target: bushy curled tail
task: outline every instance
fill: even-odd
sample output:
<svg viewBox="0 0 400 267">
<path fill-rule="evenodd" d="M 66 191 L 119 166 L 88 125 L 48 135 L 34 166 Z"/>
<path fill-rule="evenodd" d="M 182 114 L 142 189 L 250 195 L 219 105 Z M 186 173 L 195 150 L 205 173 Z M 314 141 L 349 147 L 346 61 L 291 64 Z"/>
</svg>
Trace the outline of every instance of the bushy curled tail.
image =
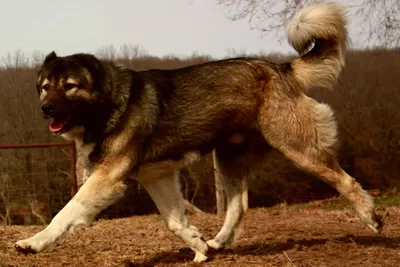
<svg viewBox="0 0 400 267">
<path fill-rule="evenodd" d="M 289 42 L 293 47 L 301 56 L 291 62 L 294 77 L 304 88 L 317 87 L 331 88 L 337 79 L 344 65 L 344 56 L 347 40 L 345 8 L 335 3 L 317 3 L 304 8 L 287 24 L 287 37 Z M 309 49 L 313 45 L 312 50 Z"/>
</svg>

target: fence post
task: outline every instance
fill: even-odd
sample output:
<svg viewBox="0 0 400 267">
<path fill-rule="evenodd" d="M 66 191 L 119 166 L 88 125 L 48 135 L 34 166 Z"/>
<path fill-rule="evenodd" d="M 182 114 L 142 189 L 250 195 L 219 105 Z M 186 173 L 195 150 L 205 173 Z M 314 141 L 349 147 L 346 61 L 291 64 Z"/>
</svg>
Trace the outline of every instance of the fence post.
<svg viewBox="0 0 400 267">
<path fill-rule="evenodd" d="M 71 197 L 73 197 L 77 192 L 77 185 L 76 168 L 76 148 L 75 143 L 73 140 L 71 143 L 72 154 L 71 152 L 71 168 L 72 176 L 71 174 L 72 180 L 72 184 Z"/>
<path fill-rule="evenodd" d="M 212 153 L 213 159 L 213 166 L 215 183 L 216 195 L 216 200 L 217 214 L 221 214 L 226 211 L 225 210 L 225 195 L 224 188 L 221 177 L 221 173 L 219 171 L 217 163 L 216 155 L 216 151 L 214 149 Z"/>
</svg>

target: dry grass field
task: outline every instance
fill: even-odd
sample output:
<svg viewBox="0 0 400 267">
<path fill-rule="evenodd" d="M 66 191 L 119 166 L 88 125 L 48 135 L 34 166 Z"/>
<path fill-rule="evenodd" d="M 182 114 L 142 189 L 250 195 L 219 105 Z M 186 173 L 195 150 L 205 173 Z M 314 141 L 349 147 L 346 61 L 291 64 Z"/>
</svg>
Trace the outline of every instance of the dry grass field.
<svg viewBox="0 0 400 267">
<path fill-rule="evenodd" d="M 146 266 L 280 266 L 320 266 L 396 266 L 400 260 L 400 208 L 392 206 L 382 207 L 388 215 L 384 218 L 385 228 L 381 234 L 375 235 L 361 225 L 354 211 L 340 202 L 328 200 L 324 202 L 316 202 L 304 205 L 288 206 L 282 205 L 271 208 L 250 209 L 245 218 L 245 225 L 241 236 L 238 240 L 223 251 L 210 251 L 208 262 L 197 264 L 192 262 L 194 254 L 183 242 L 167 230 L 159 215 L 136 216 L 128 218 L 96 221 L 91 227 L 79 230 L 47 251 L 33 255 L 18 254 L 13 248 L 13 242 L 30 236 L 43 228 L 43 226 L 0 226 L 0 266 Z M 201 229 L 206 239 L 211 238 L 216 232 L 223 222 L 224 216 L 211 214 L 189 216 L 190 220 Z"/>
</svg>

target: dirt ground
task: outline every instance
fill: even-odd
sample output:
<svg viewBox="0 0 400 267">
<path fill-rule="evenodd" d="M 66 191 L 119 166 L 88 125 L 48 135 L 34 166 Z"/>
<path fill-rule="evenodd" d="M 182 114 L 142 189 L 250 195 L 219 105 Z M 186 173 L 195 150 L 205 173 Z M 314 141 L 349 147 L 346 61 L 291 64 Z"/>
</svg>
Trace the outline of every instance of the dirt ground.
<svg viewBox="0 0 400 267">
<path fill-rule="evenodd" d="M 167 230 L 159 215 L 138 216 L 120 219 L 98 221 L 88 228 L 79 230 L 72 235 L 65 238 L 54 247 L 44 252 L 33 255 L 18 254 L 12 247 L 16 240 L 28 237 L 42 229 L 42 226 L 0 226 L 0 266 L 159 266 L 292 266 L 399 266 L 400 258 L 400 209 L 393 207 L 388 209 L 390 215 L 386 217 L 384 230 L 381 235 L 376 235 L 361 225 L 354 211 L 330 211 L 318 209 L 306 209 L 295 211 L 289 211 L 281 209 L 250 209 L 245 218 L 245 225 L 242 235 L 238 240 L 223 251 L 209 251 L 209 262 L 198 264 L 192 262 L 194 254 L 182 241 Z M 224 216 L 207 214 L 189 216 L 190 220 L 202 231 L 206 239 L 211 238 L 223 223 Z"/>
</svg>

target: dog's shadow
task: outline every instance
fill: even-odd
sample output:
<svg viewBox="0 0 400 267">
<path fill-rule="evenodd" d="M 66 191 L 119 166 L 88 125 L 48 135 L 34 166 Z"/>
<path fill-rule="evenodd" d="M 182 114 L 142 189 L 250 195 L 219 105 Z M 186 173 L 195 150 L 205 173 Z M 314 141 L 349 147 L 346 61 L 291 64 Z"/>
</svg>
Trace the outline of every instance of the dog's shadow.
<svg viewBox="0 0 400 267">
<path fill-rule="evenodd" d="M 400 248 L 400 237 L 370 236 L 359 236 L 347 235 L 342 237 L 332 238 L 324 238 L 304 239 L 296 240 L 290 239 L 285 242 L 267 242 L 263 243 L 259 242 L 247 245 L 238 245 L 232 248 L 228 248 L 218 251 L 210 249 L 207 255 L 211 261 L 216 255 L 270 255 L 282 253 L 283 251 L 291 249 L 296 246 L 303 247 L 311 247 L 315 245 L 321 245 L 330 242 L 342 243 L 343 244 L 354 243 L 359 246 L 369 246 L 373 245 L 388 248 Z M 170 251 L 157 254 L 156 256 L 146 261 L 138 263 L 125 265 L 126 266 L 153 266 L 161 262 L 172 264 L 170 263 L 188 262 L 192 261 L 194 254 L 189 248 L 184 248 L 178 251 Z"/>
</svg>

